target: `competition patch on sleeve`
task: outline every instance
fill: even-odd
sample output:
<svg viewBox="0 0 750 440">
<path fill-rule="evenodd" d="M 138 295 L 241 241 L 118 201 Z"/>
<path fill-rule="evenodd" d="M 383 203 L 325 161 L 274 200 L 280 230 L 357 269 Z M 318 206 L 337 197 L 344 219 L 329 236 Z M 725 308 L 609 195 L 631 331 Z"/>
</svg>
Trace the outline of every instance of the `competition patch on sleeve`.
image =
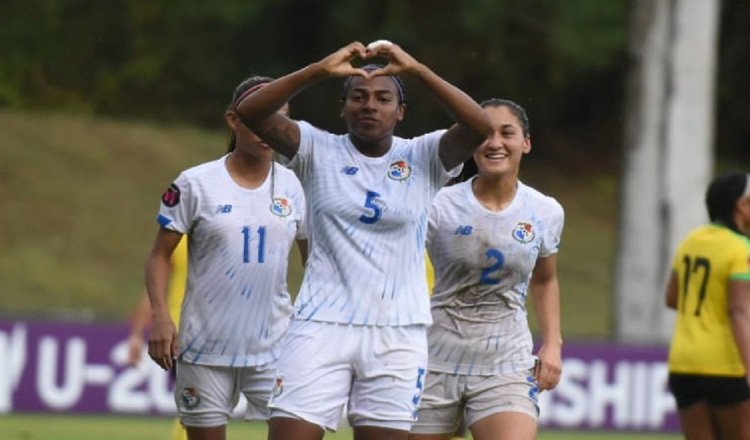
<svg viewBox="0 0 750 440">
<path fill-rule="evenodd" d="M 179 203 L 180 199 L 180 189 L 176 184 L 172 183 L 162 195 L 162 202 L 165 206 L 170 207 L 174 207 Z"/>
</svg>

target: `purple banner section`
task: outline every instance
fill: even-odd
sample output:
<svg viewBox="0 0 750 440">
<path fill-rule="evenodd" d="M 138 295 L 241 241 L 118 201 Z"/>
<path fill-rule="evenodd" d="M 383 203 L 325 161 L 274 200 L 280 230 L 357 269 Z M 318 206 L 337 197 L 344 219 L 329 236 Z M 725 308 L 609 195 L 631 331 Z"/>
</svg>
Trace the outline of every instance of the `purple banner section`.
<svg viewBox="0 0 750 440">
<path fill-rule="evenodd" d="M 84 324 L 17 321 L 0 321 L 0 413 L 21 412 L 120 413 L 151 415 L 174 414 L 173 385 L 167 373 L 161 370 L 144 354 L 144 362 L 137 366 L 127 366 L 127 345 L 128 327 L 124 324 Z M 675 401 L 667 389 L 666 346 L 628 346 L 609 344 L 573 344 L 565 345 L 562 381 L 555 390 L 540 394 L 541 426 L 570 429 L 625 430 L 658 432 L 678 430 Z"/>
<path fill-rule="evenodd" d="M 159 368 L 144 355 L 145 361 L 134 367 L 127 365 L 127 347 L 128 327 L 124 324 L 102 325 L 98 324 L 50 323 L 11 321 L 0 321 L 0 393 L 0 413 L 15 412 L 63 412 L 157 414 L 175 414 L 175 407 L 169 375 Z"/>
<path fill-rule="evenodd" d="M 630 346 L 610 344 L 566 344 L 563 350 L 563 375 L 560 383 L 553 391 L 540 393 L 540 424 L 548 427 L 582 429 L 601 429 L 647 431 L 679 431 L 679 423 L 674 399 L 667 387 L 668 371 L 666 362 L 668 351 L 667 346 Z"/>
</svg>

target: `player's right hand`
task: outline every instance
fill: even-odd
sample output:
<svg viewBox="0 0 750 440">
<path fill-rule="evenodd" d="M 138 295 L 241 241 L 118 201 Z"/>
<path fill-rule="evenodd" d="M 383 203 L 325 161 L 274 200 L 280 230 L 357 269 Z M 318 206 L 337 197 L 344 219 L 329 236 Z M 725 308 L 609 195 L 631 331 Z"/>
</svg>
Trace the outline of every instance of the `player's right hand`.
<svg viewBox="0 0 750 440">
<path fill-rule="evenodd" d="M 358 75 L 366 78 L 368 74 L 364 69 L 352 66 L 352 62 L 356 59 L 366 59 L 367 53 L 365 46 L 361 42 L 355 41 L 329 55 L 317 63 L 319 67 L 323 69 L 328 76 L 340 77 L 354 75 Z"/>
<path fill-rule="evenodd" d="M 150 333 L 148 352 L 152 360 L 163 369 L 170 370 L 174 365 L 174 360 L 178 353 L 178 341 L 176 328 L 174 322 L 168 317 L 158 318 L 153 319 L 151 334 Z"/>
</svg>

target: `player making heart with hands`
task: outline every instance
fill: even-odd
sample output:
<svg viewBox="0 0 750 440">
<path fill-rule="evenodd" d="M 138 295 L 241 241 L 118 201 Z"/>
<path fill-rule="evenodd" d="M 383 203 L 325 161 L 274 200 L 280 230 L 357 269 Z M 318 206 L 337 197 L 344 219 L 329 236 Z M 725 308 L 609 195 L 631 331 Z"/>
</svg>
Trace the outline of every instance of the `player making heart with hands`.
<svg viewBox="0 0 750 440">
<path fill-rule="evenodd" d="M 274 80 L 237 104 L 237 113 L 247 127 L 288 160 L 287 166 L 300 177 L 308 205 L 310 251 L 304 279 L 295 303 L 292 322 L 280 345 L 280 355 L 271 403 L 270 439 L 320 440 L 327 429 L 336 430 L 344 407 L 356 439 L 407 439 L 421 396 L 428 357 L 426 331 L 431 319 L 425 268 L 425 240 L 429 207 L 437 191 L 460 172 L 462 164 L 494 129 L 487 114 L 470 96 L 448 82 L 393 43 L 381 40 L 366 46 L 356 41 L 307 66 Z M 279 107 L 316 82 L 333 78 L 343 78 L 340 114 L 347 133 L 337 134 L 276 112 Z M 406 112 L 406 94 L 400 75 L 409 75 L 426 88 L 455 122 L 450 128 L 436 130 L 407 139 L 393 134 Z M 386 61 L 385 65 L 365 64 L 376 58 Z"/>
</svg>

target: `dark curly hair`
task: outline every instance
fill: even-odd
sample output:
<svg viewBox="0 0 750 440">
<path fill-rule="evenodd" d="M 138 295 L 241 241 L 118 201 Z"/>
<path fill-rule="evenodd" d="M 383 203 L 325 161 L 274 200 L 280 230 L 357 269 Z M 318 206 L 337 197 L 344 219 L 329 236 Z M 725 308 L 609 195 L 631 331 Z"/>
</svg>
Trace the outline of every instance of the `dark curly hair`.
<svg viewBox="0 0 750 440">
<path fill-rule="evenodd" d="M 712 222 L 721 224 L 730 228 L 739 233 L 740 231 L 734 220 L 734 214 L 737 201 L 746 193 L 750 179 L 750 175 L 744 172 L 730 172 L 713 179 L 706 192 L 705 201 L 709 217 Z"/>
</svg>

